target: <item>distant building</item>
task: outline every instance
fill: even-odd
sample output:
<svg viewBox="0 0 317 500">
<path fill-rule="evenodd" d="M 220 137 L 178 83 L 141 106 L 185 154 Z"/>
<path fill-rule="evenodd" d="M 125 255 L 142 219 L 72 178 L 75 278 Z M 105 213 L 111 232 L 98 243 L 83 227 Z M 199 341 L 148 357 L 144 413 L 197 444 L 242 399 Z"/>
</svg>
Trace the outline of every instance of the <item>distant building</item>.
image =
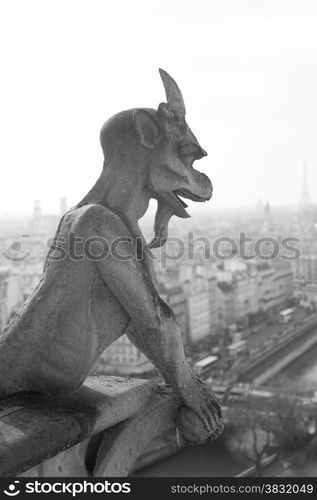
<svg viewBox="0 0 317 500">
<path fill-rule="evenodd" d="M 293 290 L 294 278 L 292 268 L 290 262 L 279 259 L 277 260 L 263 262 L 259 261 L 253 264 L 253 269 L 256 275 L 257 280 L 256 291 L 258 306 L 259 311 L 268 311 L 281 308 L 286 304 L 287 300 L 291 298 L 293 294 Z"/>
<path fill-rule="evenodd" d="M 31 294 L 38 283 L 42 275 L 42 265 L 22 265 L 18 267 L 6 268 L 0 268 L 0 332 L 12 317 L 20 308 L 29 295 Z"/>
<path fill-rule="evenodd" d="M 42 213 L 40 200 L 36 200 L 34 201 L 33 210 L 33 216 L 30 222 L 29 226 L 31 233 L 36 234 L 38 234 L 40 231 L 41 222 L 42 218 Z"/>
<path fill-rule="evenodd" d="M 256 274 L 245 271 L 236 271 L 233 276 L 234 294 L 235 307 L 235 311 L 237 319 L 241 319 L 258 310 L 258 303 L 257 299 L 256 290 L 257 279 Z"/>
<path fill-rule="evenodd" d="M 303 292 L 308 301 L 315 304 L 316 308 L 317 306 L 317 284 L 309 284 L 304 287 Z"/>
<path fill-rule="evenodd" d="M 260 311 L 269 311 L 275 308 L 280 308 L 292 297 L 294 280 L 292 268 L 290 262 L 281 260 L 269 261 L 254 260 L 247 263 L 243 263 L 244 269 L 234 263 L 224 266 L 217 276 L 218 279 L 217 304 L 219 322 L 222 328 L 227 327 L 234 323 L 247 320 L 249 316 Z"/>
<path fill-rule="evenodd" d="M 236 322 L 247 318 L 249 314 L 256 312 L 258 309 L 258 303 L 256 290 L 257 286 L 257 280 L 256 273 L 253 268 L 248 267 L 246 263 L 238 259 L 232 259 L 234 260 L 225 262 L 217 274 L 218 284 L 218 301 L 222 306 L 224 317 L 223 321 L 226 327 Z"/>
<path fill-rule="evenodd" d="M 20 274 L 16 269 L 12 269 L 7 279 L 7 296 L 6 298 L 7 302 L 8 320 L 16 313 L 23 303 L 26 297 L 24 295 L 22 289 L 22 278 Z"/>
<path fill-rule="evenodd" d="M 298 260 L 294 260 L 293 266 L 295 278 L 299 281 L 310 284 L 317 284 L 317 244 L 316 239 L 312 238 L 306 238 L 301 242 L 301 246 L 300 250 L 301 254 Z"/>
<path fill-rule="evenodd" d="M 0 333 L 6 325 L 9 317 L 9 315 L 7 303 L 7 288 L 8 278 L 10 274 L 10 270 L 6 268 L 0 268 Z"/>
<path fill-rule="evenodd" d="M 298 206 L 298 220 L 299 226 L 303 234 L 311 234 L 315 226 L 316 219 L 315 208 L 310 195 L 308 185 L 308 177 L 306 164 L 304 163 L 303 167 L 302 190 Z"/>
<path fill-rule="evenodd" d="M 136 348 L 130 341 L 126 335 L 123 335 L 107 348 L 95 365 L 95 369 L 100 373 L 127 375 L 140 374 L 152 371 L 154 368 L 145 355 Z M 180 283 L 171 280 L 165 275 L 162 272 L 159 276 L 161 280 L 159 284 L 159 293 L 162 299 L 170 306 L 174 314 L 186 341 L 187 328 L 186 323 L 186 308 L 185 297 L 182 286 Z"/>
<path fill-rule="evenodd" d="M 209 268 L 207 274 L 209 297 L 210 330 L 210 334 L 213 335 L 219 332 L 219 323 L 217 307 L 217 280 L 215 272 Z"/>
<path fill-rule="evenodd" d="M 42 211 L 40 200 L 35 200 L 33 208 L 33 215 L 29 223 L 29 228 L 30 236 L 36 236 L 40 237 L 44 239 L 53 238 L 56 232 L 60 218 L 60 214 L 43 214 Z"/>
<path fill-rule="evenodd" d="M 195 276 L 199 276 L 207 281 L 209 297 L 209 314 L 210 330 L 210 334 L 213 335 L 219 332 L 219 323 L 217 306 L 217 269 L 215 265 L 212 261 L 208 261 L 201 264 L 197 264 L 195 268 Z"/>
<path fill-rule="evenodd" d="M 256 205 L 256 212 L 260 215 L 262 216 L 264 209 L 264 205 L 263 201 L 261 197 L 260 196 L 257 200 Z"/>
<path fill-rule="evenodd" d="M 276 260 L 272 262 L 272 266 L 274 270 L 273 283 L 273 287 L 275 295 L 274 298 L 274 307 L 280 308 L 285 305 L 289 299 L 293 296 L 294 290 L 294 277 L 292 268 L 290 262 L 282 260 Z"/>
<path fill-rule="evenodd" d="M 235 291 L 232 283 L 224 282 L 220 282 L 217 284 L 217 288 L 216 295 L 217 301 L 218 323 L 220 330 L 225 328 L 236 322 L 235 304 L 234 295 Z"/>
<path fill-rule="evenodd" d="M 179 264 L 178 269 L 178 278 L 181 283 L 185 282 L 186 281 L 191 280 L 195 273 L 195 266 L 194 262 L 184 260 Z"/>
<path fill-rule="evenodd" d="M 274 233 L 275 224 L 274 221 L 271 206 L 269 202 L 270 201 L 267 201 L 264 207 L 263 216 L 263 220 L 261 230 L 262 234 L 267 235 L 265 234 L 270 234 Z"/>
<path fill-rule="evenodd" d="M 67 211 L 67 200 L 65 196 L 64 196 L 60 198 L 60 214 L 61 216 L 65 214 Z"/>
<path fill-rule="evenodd" d="M 186 299 L 187 323 L 187 340 L 191 342 L 196 342 L 210 335 L 211 335 L 210 308 L 210 296 L 208 279 L 196 275 L 190 280 L 185 281 L 183 286 Z"/>
<path fill-rule="evenodd" d="M 258 308 L 261 311 L 266 311 L 270 310 L 273 306 L 275 301 L 275 291 L 273 288 L 274 268 L 266 261 L 264 262 L 259 262 L 255 264 L 255 270 L 257 278 L 257 285 L 256 292 L 257 296 Z"/>
<path fill-rule="evenodd" d="M 182 285 L 176 282 L 166 280 L 166 281 L 159 283 L 159 293 L 161 298 L 170 306 L 173 311 L 176 320 L 182 332 L 184 339 L 186 340 L 187 325 L 186 320 L 186 301 Z"/>
<path fill-rule="evenodd" d="M 102 374 L 129 375 L 138 375 L 152 371 L 154 367 L 142 352 L 137 349 L 131 342 L 126 335 L 123 335 L 110 345 L 100 357 L 95 364 L 92 371 L 96 371 Z"/>
</svg>

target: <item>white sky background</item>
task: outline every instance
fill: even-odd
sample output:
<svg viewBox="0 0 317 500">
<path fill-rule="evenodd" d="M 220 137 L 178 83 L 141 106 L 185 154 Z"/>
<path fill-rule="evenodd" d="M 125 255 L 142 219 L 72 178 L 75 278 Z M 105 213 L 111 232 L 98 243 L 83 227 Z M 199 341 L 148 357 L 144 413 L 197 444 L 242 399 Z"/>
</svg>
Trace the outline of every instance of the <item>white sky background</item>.
<svg viewBox="0 0 317 500">
<path fill-rule="evenodd" d="M 182 91 L 187 108 L 187 121 L 209 156 L 195 165 L 209 175 L 214 185 L 214 200 L 210 207 L 254 205 L 259 194 L 274 205 L 297 203 L 301 189 L 302 165 L 306 159 L 312 197 L 317 202 L 317 3 L 313 0 L 85 0 L 2 0 L 0 7 L 1 74 L 0 79 L 0 164 L 1 168 L 0 213 L 27 213 L 31 211 L 34 199 L 41 198 L 43 211 L 50 212 L 59 210 L 59 197 L 66 194 L 69 205 L 73 205 L 88 191 L 99 175 L 102 164 L 99 133 L 102 123 L 116 112 L 133 107 L 156 107 L 165 97 L 157 69 L 163 67 L 176 79 Z"/>
</svg>

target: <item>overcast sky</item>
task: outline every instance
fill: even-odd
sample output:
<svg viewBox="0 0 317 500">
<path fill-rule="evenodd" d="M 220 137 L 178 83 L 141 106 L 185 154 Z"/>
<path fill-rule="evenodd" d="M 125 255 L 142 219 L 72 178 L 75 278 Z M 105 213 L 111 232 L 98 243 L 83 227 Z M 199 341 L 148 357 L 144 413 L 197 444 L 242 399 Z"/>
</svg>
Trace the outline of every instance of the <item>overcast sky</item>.
<svg viewBox="0 0 317 500">
<path fill-rule="evenodd" d="M 31 212 L 34 199 L 41 199 L 44 212 L 58 211 L 60 195 L 67 196 L 69 205 L 75 204 L 95 182 L 103 164 L 98 134 L 102 123 L 115 112 L 132 107 L 156 107 L 165 97 L 157 69 L 163 67 L 176 79 L 183 93 L 187 109 L 187 121 L 209 156 L 201 161 L 199 168 L 209 175 L 214 185 L 214 208 L 226 205 L 254 205 L 258 196 L 271 201 L 272 205 L 297 203 L 301 189 L 302 163 L 307 161 L 312 198 L 317 201 L 317 3 L 313 0 L 61 0 L 2 0 L 0 10 L 1 86 L 0 99 L 1 164 L 0 213 Z"/>
</svg>

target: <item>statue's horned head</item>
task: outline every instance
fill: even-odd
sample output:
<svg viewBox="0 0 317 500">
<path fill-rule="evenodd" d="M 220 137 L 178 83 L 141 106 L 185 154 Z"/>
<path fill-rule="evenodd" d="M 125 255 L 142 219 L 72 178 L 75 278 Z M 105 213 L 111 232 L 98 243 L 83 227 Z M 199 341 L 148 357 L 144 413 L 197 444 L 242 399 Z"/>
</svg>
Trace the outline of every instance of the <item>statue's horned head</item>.
<svg viewBox="0 0 317 500">
<path fill-rule="evenodd" d="M 121 150 L 123 145 L 123 138 L 133 142 L 135 147 L 137 142 L 145 154 L 144 169 L 144 186 L 153 198 L 159 202 L 155 220 L 155 236 L 149 247 L 155 248 L 164 244 L 167 238 L 167 229 L 169 220 L 173 214 L 183 218 L 191 217 L 186 210 L 187 206 L 182 197 L 199 202 L 210 200 L 212 193 L 212 185 L 208 177 L 193 168 L 194 161 L 207 155 L 190 129 L 185 120 L 186 111 L 182 95 L 176 83 L 167 72 L 160 68 L 159 72 L 165 88 L 167 102 L 160 104 L 157 110 L 151 109 L 135 109 L 120 113 L 107 122 L 101 132 L 101 142 L 106 158 L 106 151 L 109 147 L 109 133 L 112 128 L 112 145 L 115 137 L 121 136 Z M 122 123 L 118 128 L 115 126 L 117 121 Z M 129 154 L 126 146 L 125 151 Z M 121 134 L 125 128 L 125 133 Z M 116 129 L 115 134 L 113 125 Z"/>
</svg>

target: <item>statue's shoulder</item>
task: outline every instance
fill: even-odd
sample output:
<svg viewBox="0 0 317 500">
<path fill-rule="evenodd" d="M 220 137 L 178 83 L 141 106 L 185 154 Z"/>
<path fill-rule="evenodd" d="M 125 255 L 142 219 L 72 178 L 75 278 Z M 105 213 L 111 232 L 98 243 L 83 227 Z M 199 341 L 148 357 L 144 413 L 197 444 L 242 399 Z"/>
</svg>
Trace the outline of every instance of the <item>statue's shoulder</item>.
<svg viewBox="0 0 317 500">
<path fill-rule="evenodd" d="M 68 228 L 70 223 L 71 228 L 75 233 L 86 234 L 93 232 L 96 234 L 103 234 L 109 232 L 113 233 L 126 234 L 128 231 L 123 221 L 117 213 L 111 209 L 98 204 L 88 204 L 81 207 L 75 208 L 68 212 L 64 217 L 64 221 L 68 223 Z"/>
</svg>

